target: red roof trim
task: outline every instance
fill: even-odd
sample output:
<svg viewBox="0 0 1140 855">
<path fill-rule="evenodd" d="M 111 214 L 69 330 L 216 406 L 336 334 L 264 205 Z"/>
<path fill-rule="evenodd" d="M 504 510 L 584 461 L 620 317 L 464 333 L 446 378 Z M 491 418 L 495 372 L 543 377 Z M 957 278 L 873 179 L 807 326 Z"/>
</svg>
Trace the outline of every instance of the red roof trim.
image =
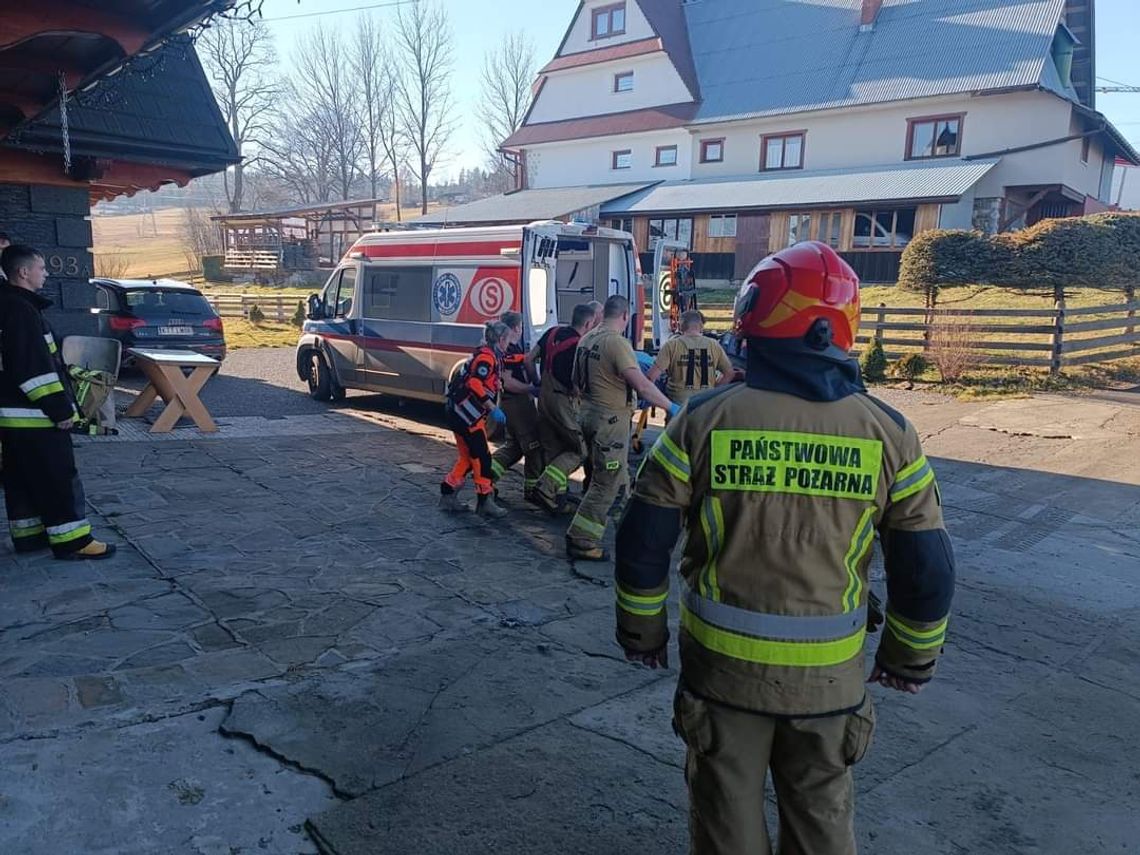
<svg viewBox="0 0 1140 855">
<path fill-rule="evenodd" d="M 522 126 L 502 144 L 502 149 L 551 142 L 658 130 L 682 127 L 691 121 L 698 107 L 694 102 L 632 111 Z"/>
<path fill-rule="evenodd" d="M 540 70 L 540 74 L 585 66 L 664 51 L 664 44 L 660 38 L 654 37 L 624 44 L 557 57 Z"/>
</svg>

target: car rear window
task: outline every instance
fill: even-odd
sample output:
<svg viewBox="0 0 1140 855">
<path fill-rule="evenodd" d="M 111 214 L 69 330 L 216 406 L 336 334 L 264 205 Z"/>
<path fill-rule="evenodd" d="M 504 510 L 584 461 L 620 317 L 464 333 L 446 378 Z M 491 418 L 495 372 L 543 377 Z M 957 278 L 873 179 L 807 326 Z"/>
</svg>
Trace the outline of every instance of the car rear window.
<svg viewBox="0 0 1140 855">
<path fill-rule="evenodd" d="M 146 289 L 124 292 L 126 304 L 129 310 L 140 316 L 163 314 L 206 316 L 214 314 L 207 300 L 199 292 L 181 290 Z"/>
</svg>

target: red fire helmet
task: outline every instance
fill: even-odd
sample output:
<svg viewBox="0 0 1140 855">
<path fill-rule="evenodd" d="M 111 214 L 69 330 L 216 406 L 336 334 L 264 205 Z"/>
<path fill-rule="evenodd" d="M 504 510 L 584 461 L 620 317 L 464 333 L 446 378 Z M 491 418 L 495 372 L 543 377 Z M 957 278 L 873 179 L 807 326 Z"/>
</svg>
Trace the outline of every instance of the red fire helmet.
<svg viewBox="0 0 1140 855">
<path fill-rule="evenodd" d="M 834 345 L 848 351 L 853 347 L 860 323 L 860 289 L 858 277 L 849 265 L 828 245 L 817 241 L 805 241 L 763 259 L 746 278 L 737 298 L 735 309 L 735 332 L 739 337 L 794 339 L 803 338 L 818 319 L 827 319 L 831 323 Z"/>
</svg>

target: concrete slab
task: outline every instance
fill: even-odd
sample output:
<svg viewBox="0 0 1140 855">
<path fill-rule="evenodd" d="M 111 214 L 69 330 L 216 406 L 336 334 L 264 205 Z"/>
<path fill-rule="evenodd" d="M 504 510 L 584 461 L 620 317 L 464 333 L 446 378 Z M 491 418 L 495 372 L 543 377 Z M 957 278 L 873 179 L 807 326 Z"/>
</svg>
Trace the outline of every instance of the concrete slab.
<svg viewBox="0 0 1140 855">
<path fill-rule="evenodd" d="M 344 855 L 433 855 L 447 853 L 470 855 L 533 855 L 537 853 L 649 853 L 656 855 L 681 855 L 687 845 L 686 802 L 683 779 L 679 771 L 625 744 L 558 722 L 390 786 L 316 816 L 309 826 L 324 851 Z"/>
<path fill-rule="evenodd" d="M 304 768 L 318 770 L 343 793 L 355 796 L 593 705 L 656 679 L 649 671 L 611 660 L 584 656 L 549 643 L 532 630 L 503 630 L 444 640 L 390 658 L 377 668 L 323 674 L 292 684 L 258 690 L 239 697 L 222 727 L 225 734 L 245 736 Z"/>
<path fill-rule="evenodd" d="M 225 710 L 218 708 L 118 730 L 96 730 L 60 739 L 0 744 L 0 764 L 7 772 L 0 781 L 0 839 L 3 851 L 23 855 L 54 855 L 83 852 L 87 855 L 151 855 L 162 852 L 195 855 L 266 852 L 300 855 L 316 851 L 303 830 L 304 818 L 318 806 L 331 807 L 336 801 L 325 782 L 285 767 L 241 741 L 227 740 L 216 733 Z"/>
<path fill-rule="evenodd" d="M 1122 432 L 1111 424 L 1120 412 L 1120 406 L 1083 400 L 1077 406 L 1072 399 L 1062 398 L 1032 397 L 1027 399 L 1003 401 L 989 406 L 976 413 L 964 416 L 958 420 L 961 424 L 1013 435 L 1051 439 L 1067 439 L 1096 440 L 1109 438 Z"/>
</svg>

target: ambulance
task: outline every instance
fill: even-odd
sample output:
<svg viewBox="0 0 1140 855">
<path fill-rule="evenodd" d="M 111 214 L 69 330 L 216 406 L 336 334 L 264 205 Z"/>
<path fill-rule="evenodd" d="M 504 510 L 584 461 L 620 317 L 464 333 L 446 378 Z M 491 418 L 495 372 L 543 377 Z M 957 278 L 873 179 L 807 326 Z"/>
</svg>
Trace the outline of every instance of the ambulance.
<svg viewBox="0 0 1140 855">
<path fill-rule="evenodd" d="M 627 332 L 635 348 L 642 347 L 644 294 L 634 239 L 629 233 L 582 223 L 538 222 L 525 226 L 388 231 L 365 234 L 348 251 L 319 294 L 312 294 L 296 353 L 297 373 L 315 400 L 339 400 L 349 388 L 422 400 L 443 400 L 449 380 L 483 338 L 484 324 L 511 309 L 524 317 L 524 343 L 533 344 L 549 327 L 568 322 L 576 305 L 619 295 L 629 298 L 636 313 Z M 656 320 L 659 301 L 655 292 L 652 304 Z M 669 249 L 663 243 L 657 255 Z"/>
</svg>

